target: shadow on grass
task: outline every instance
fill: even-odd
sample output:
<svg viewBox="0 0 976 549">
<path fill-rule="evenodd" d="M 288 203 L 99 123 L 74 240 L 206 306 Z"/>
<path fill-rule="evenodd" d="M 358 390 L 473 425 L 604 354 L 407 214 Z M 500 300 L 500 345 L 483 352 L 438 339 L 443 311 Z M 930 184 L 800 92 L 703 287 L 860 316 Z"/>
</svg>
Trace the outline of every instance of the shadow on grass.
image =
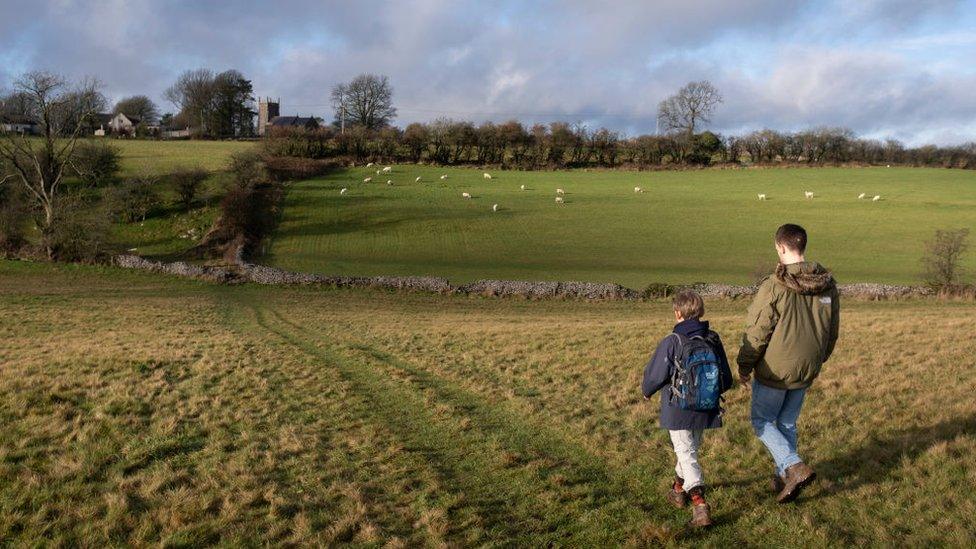
<svg viewBox="0 0 976 549">
<path fill-rule="evenodd" d="M 956 420 L 948 421 L 928 426 L 921 426 L 903 429 L 883 438 L 875 438 L 866 445 L 816 465 L 816 469 L 822 478 L 843 480 L 835 484 L 824 485 L 820 492 L 805 499 L 812 500 L 833 495 L 839 492 L 855 490 L 862 486 L 879 483 L 893 477 L 896 471 L 906 460 L 913 461 L 933 446 L 940 443 L 951 441 L 962 435 L 976 435 L 976 414 Z"/>
</svg>

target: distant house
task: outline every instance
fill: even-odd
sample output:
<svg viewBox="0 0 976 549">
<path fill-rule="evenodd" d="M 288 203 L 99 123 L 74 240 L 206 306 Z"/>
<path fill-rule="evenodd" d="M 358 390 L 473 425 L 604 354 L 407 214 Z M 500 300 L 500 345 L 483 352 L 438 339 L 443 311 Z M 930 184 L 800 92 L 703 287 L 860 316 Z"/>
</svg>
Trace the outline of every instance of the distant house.
<svg viewBox="0 0 976 549">
<path fill-rule="evenodd" d="M 267 127 L 274 128 L 294 128 L 315 129 L 319 127 L 318 119 L 311 117 L 287 116 L 276 116 L 267 121 Z"/>
<path fill-rule="evenodd" d="M 21 115 L 6 115 L 0 114 L 0 132 L 9 132 L 21 134 L 26 134 L 30 135 L 39 133 L 40 127 L 38 123 L 29 117 Z"/>
</svg>

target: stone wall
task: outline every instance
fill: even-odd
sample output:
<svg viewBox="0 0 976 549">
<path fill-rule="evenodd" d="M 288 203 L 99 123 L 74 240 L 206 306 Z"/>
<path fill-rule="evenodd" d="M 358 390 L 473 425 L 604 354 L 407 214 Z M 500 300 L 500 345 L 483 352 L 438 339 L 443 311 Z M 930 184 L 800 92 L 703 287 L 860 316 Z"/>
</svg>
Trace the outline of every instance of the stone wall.
<svg viewBox="0 0 976 549">
<path fill-rule="evenodd" d="M 114 258 L 114 263 L 121 267 L 206 280 L 225 284 L 248 282 L 269 285 L 317 285 L 341 288 L 352 287 L 371 287 L 403 291 L 491 296 L 512 296 L 530 299 L 631 300 L 641 299 L 640 292 L 615 284 L 579 282 L 543 282 L 484 280 L 453 287 L 446 278 L 432 277 L 401 277 L 387 276 L 367 277 L 333 276 L 288 271 L 276 268 L 243 262 L 235 267 L 209 267 L 180 262 L 168 263 L 148 260 L 134 255 L 121 255 Z M 858 283 L 838 286 L 843 296 L 872 299 L 884 299 L 928 296 L 934 294 L 931 290 L 921 287 Z M 698 291 L 705 298 L 734 298 L 748 297 L 756 293 L 756 286 L 741 286 L 718 284 L 694 284 L 685 287 Z"/>
</svg>

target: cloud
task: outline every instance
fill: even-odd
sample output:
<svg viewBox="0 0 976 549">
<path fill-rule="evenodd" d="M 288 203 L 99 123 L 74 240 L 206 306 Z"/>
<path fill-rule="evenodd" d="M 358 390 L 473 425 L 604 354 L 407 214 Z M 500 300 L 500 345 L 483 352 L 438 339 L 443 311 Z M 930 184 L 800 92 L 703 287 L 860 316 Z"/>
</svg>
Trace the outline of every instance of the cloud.
<svg viewBox="0 0 976 549">
<path fill-rule="evenodd" d="M 963 91 L 972 89 L 973 73 L 968 64 L 976 46 L 969 22 L 976 10 L 954 1 L 869 0 L 864 2 L 771 0 L 734 2 L 697 0 L 623 1 L 608 5 L 582 0 L 547 0 L 528 4 L 511 0 L 411 0 L 402 2 L 286 0 L 274 3 L 123 0 L 0 1 L 0 88 L 25 68 L 45 68 L 76 77 L 98 75 L 111 99 L 142 92 L 158 99 L 163 109 L 162 92 L 182 71 L 203 66 L 218 70 L 237 69 L 253 80 L 256 94 L 280 96 L 284 113 L 330 115 L 329 88 L 364 71 L 388 75 L 394 85 L 400 124 L 444 116 L 474 120 L 520 118 L 527 122 L 578 121 L 632 133 L 654 131 L 656 104 L 687 81 L 706 78 L 716 83 L 726 98 L 712 125 L 722 131 L 763 127 L 790 128 L 824 124 L 848 126 L 860 133 L 927 136 L 964 136 L 974 125 L 973 100 Z"/>
</svg>

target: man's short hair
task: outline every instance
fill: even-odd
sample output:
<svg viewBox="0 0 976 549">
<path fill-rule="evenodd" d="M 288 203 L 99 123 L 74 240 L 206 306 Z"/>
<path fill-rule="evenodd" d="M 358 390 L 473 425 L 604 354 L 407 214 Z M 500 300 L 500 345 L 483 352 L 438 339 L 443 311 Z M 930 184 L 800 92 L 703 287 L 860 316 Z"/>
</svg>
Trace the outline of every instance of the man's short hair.
<svg viewBox="0 0 976 549">
<path fill-rule="evenodd" d="M 698 293 L 692 290 L 685 290 L 678 293 L 673 299 L 673 309 L 681 314 L 684 319 L 699 318 L 704 315 L 705 312 L 703 299 Z"/>
<path fill-rule="evenodd" d="M 784 246 L 788 249 L 800 254 L 804 253 L 807 243 L 807 234 L 804 228 L 795 224 L 784 224 L 778 228 L 775 237 L 775 243 Z"/>
</svg>

